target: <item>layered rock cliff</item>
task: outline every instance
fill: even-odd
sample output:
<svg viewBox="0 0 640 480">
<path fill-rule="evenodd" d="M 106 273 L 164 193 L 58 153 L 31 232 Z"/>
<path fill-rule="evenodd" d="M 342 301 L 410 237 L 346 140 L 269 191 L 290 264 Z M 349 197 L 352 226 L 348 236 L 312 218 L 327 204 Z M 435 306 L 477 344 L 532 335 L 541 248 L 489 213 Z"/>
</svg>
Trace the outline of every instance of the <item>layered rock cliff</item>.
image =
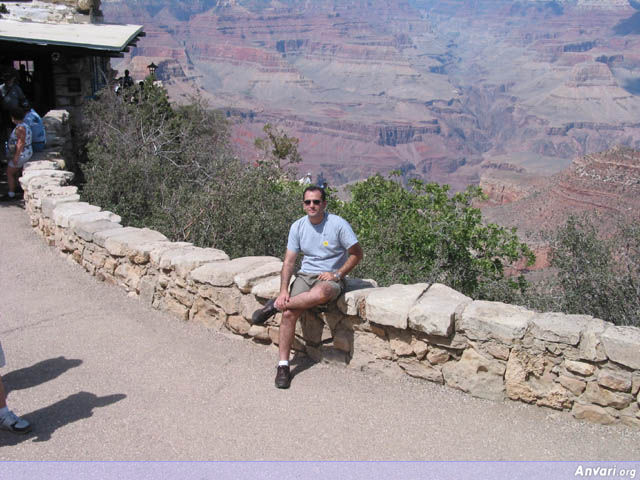
<svg viewBox="0 0 640 480">
<path fill-rule="evenodd" d="M 608 149 L 619 144 L 640 148 L 640 36 L 627 32 L 636 10 L 621 1 L 543 2 L 392 0 L 329 2 L 266 1 L 205 1 L 192 4 L 154 0 L 107 0 L 102 3 L 108 20 L 144 23 L 147 36 L 118 67 L 131 69 L 135 78 L 143 77 L 151 60 L 161 66 L 158 72 L 175 98 L 198 91 L 215 107 L 224 108 L 235 123 L 235 141 L 241 154 L 251 158 L 253 141 L 266 121 L 280 123 L 301 140 L 302 169 L 321 173 L 334 185 L 410 164 L 414 167 L 410 174 L 462 187 L 485 176 L 479 166 L 500 157 L 508 164 L 525 157 L 531 163 L 519 165 L 533 175 L 550 176 L 541 159 L 553 158 L 564 166 L 574 157 Z"/>
</svg>

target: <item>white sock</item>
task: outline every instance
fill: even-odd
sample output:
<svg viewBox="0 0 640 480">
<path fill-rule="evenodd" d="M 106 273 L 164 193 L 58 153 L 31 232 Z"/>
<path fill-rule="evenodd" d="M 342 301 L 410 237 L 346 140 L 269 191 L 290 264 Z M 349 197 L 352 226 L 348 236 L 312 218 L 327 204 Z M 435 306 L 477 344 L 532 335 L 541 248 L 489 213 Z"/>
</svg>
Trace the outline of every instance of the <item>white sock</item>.
<svg viewBox="0 0 640 480">
<path fill-rule="evenodd" d="M 287 360 L 280 360 L 278 364 L 278 366 L 289 366 L 289 361 Z"/>
<path fill-rule="evenodd" d="M 10 198 L 14 198 L 16 194 L 14 193 L 16 192 L 12 192 L 10 191 L 9 190 L 8 195 Z"/>
<path fill-rule="evenodd" d="M 9 411 L 8 407 L 5 406 L 4 408 L 0 408 L 0 417 L 3 417 L 6 413 L 10 412 Z"/>
</svg>

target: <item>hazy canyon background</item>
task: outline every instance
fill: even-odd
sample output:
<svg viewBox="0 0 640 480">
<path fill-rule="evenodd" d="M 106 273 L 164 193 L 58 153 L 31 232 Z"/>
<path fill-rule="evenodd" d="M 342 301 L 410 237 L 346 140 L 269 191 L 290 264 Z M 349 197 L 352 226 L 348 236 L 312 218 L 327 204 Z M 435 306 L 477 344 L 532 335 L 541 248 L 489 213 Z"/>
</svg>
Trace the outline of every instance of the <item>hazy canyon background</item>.
<svg viewBox="0 0 640 480">
<path fill-rule="evenodd" d="M 640 3 L 624 0 L 527 1 L 469 0 L 273 0 L 103 0 L 102 7 L 106 21 L 143 24 L 147 34 L 127 57 L 113 64 L 122 72 L 127 67 L 138 80 L 149 74 L 146 66 L 153 61 L 172 98 L 178 101 L 198 92 L 214 107 L 224 110 L 233 124 L 233 138 L 239 153 L 249 161 L 256 156 L 252 143 L 267 121 L 281 126 L 298 139 L 304 159 L 299 172 L 321 174 L 334 186 L 400 168 L 407 176 L 449 184 L 456 190 L 479 183 L 491 199 L 482 207 L 486 217 L 501 224 L 518 226 L 524 234 L 561 223 L 569 212 L 599 210 L 604 223 L 618 216 L 636 216 L 640 202 L 640 155 L 631 149 L 640 150 Z"/>
</svg>

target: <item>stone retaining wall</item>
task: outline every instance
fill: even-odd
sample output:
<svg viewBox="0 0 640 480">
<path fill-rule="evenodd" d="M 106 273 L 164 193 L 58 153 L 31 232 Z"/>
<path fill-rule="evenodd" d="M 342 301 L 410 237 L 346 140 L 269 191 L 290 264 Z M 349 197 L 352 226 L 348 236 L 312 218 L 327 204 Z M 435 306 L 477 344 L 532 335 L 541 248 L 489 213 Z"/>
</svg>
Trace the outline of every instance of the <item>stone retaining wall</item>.
<svg viewBox="0 0 640 480">
<path fill-rule="evenodd" d="M 589 316 L 533 312 L 521 307 L 495 302 L 475 301 L 442 284 L 395 285 L 379 289 L 374 281 L 349 278 L 347 292 L 325 311 L 307 312 L 299 323 L 293 348 L 319 361 L 343 364 L 350 368 L 375 371 L 390 375 L 408 375 L 462 390 L 474 396 L 495 400 L 511 399 L 573 413 L 573 417 L 605 424 L 622 423 L 640 428 L 640 328 L 620 327 Z M 25 205 L 33 226 L 48 242 L 99 279 L 122 288 L 130 295 L 155 308 L 165 310 L 184 321 L 199 322 L 212 329 L 228 331 L 262 344 L 277 344 L 280 314 L 263 326 L 252 326 L 249 320 L 253 311 L 278 293 L 281 260 L 274 257 L 244 257 L 231 260 L 223 251 L 170 241 L 162 234 L 153 230 L 121 226 L 118 215 L 81 201 L 76 187 L 68 185 L 73 175 L 60 169 L 61 161 L 51 153 L 47 159 L 28 163 L 20 180 L 25 192 Z"/>
</svg>

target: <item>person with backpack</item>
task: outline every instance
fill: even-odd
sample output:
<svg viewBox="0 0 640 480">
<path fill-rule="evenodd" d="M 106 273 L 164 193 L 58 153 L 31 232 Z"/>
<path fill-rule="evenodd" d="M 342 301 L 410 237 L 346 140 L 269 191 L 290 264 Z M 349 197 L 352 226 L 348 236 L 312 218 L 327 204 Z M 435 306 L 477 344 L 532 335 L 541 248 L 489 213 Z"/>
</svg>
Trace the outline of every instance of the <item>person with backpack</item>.
<svg viewBox="0 0 640 480">
<path fill-rule="evenodd" d="M 9 138 L 7 145 L 7 156 L 9 160 L 7 166 L 7 179 L 9 190 L 4 196 L 0 197 L 0 201 L 14 201 L 18 199 L 17 193 L 18 183 L 18 179 L 25 163 L 30 160 L 33 154 L 32 143 L 32 134 L 31 129 L 24 121 L 25 113 L 23 109 L 19 107 L 10 112 L 12 122 L 16 125 Z"/>
</svg>

